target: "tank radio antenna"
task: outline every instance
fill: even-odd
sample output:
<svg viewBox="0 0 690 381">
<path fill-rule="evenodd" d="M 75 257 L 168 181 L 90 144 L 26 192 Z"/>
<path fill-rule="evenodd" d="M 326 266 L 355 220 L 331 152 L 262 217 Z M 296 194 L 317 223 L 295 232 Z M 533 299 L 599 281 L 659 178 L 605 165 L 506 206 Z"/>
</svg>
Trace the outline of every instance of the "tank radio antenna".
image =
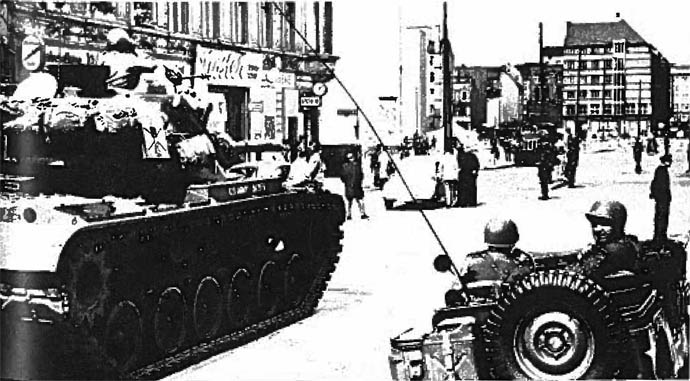
<svg viewBox="0 0 690 381">
<path fill-rule="evenodd" d="M 317 51 L 310 43 L 299 29 L 295 25 L 293 19 L 287 15 L 279 4 L 273 4 L 275 8 L 283 19 L 287 22 L 290 28 L 297 34 L 307 47 L 311 53 L 314 53 L 319 62 L 325 67 L 328 72 L 338 83 L 363 117 L 389 159 L 393 164 L 394 170 L 399 176 L 406 190 L 413 202 L 417 201 L 402 174 L 394 158 L 386 148 L 381 137 L 365 112 L 361 107 L 349 90 L 328 63 L 328 62 L 319 55 Z M 424 211 L 419 209 L 420 213 L 433 235 L 439 246 L 445 255 L 450 259 L 449 253 Z M 451 259 L 450 265 L 457 276 L 459 273 L 457 268 Z"/>
</svg>

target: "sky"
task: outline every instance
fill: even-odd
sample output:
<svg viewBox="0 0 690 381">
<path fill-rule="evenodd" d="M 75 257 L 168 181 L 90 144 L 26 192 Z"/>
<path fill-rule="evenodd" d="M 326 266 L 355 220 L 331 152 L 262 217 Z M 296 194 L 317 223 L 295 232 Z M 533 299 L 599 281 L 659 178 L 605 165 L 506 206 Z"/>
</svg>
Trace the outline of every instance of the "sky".
<svg viewBox="0 0 690 381">
<path fill-rule="evenodd" d="M 690 2 L 686 0 L 626 0 L 559 0 L 457 0 L 448 2 L 448 18 L 449 36 L 455 55 L 456 65 L 501 65 L 507 63 L 538 62 L 538 22 L 544 22 L 544 45 L 562 45 L 565 35 L 566 21 L 579 22 L 616 21 L 616 11 L 645 39 L 659 49 L 664 56 L 674 63 L 690 63 Z M 334 0 L 334 53 L 342 57 L 336 66 L 336 73 L 362 103 L 369 104 L 380 95 L 396 95 L 398 91 L 398 43 L 399 27 L 442 24 L 443 8 L 441 1 L 427 0 Z"/>
</svg>

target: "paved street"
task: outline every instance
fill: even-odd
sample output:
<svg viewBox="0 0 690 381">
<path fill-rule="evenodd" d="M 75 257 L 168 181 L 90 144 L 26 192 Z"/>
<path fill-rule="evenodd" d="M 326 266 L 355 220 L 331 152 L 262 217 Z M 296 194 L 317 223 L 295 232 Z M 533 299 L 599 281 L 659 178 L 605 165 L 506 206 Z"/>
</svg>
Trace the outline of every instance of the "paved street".
<svg viewBox="0 0 690 381">
<path fill-rule="evenodd" d="M 444 292 L 453 279 L 450 275 L 435 273 L 431 261 L 441 251 L 417 211 L 385 211 L 378 192 L 367 194 L 368 211 L 372 218 L 367 221 L 353 220 L 345 223 L 344 248 L 338 268 L 315 316 L 245 346 L 212 358 L 169 378 L 173 380 L 237 379 L 242 380 L 381 380 L 391 378 L 387 361 L 389 338 L 411 326 L 429 328 L 432 310 L 442 305 Z M 589 226 L 583 214 L 597 198 L 620 199 L 628 208 L 628 232 L 649 240 L 653 231 L 653 202 L 648 198 L 649 186 L 659 157 L 643 156 L 644 173 L 636 176 L 630 150 L 621 149 L 614 152 L 582 154 L 578 175 L 578 187 L 551 190 L 552 200 L 540 202 L 536 168 L 509 168 L 481 171 L 478 184 L 480 207 L 465 209 L 438 209 L 427 212 L 452 257 L 459 262 L 467 251 L 481 248 L 483 225 L 490 216 L 503 215 L 513 218 L 519 226 L 521 239 L 518 245 L 526 250 L 542 251 L 581 248 L 590 241 Z M 669 234 L 684 233 L 690 230 L 690 176 L 683 173 L 687 168 L 684 142 L 673 146 L 674 163 L 671 170 L 673 198 Z"/>
</svg>

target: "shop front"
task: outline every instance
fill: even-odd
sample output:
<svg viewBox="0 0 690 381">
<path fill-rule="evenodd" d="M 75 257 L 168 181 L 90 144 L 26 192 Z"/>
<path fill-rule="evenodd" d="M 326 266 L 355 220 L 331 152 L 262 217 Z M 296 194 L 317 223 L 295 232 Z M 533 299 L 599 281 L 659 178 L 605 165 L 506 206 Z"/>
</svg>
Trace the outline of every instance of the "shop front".
<svg viewBox="0 0 690 381">
<path fill-rule="evenodd" d="M 209 127 L 210 131 L 227 132 L 235 141 L 244 141 L 248 146 L 281 147 L 300 136 L 299 125 L 303 117 L 299 111 L 299 93 L 294 73 L 279 70 L 279 58 L 269 54 L 225 49 L 219 49 L 197 46 L 194 75 L 208 75 L 208 79 L 196 80 L 194 89 L 207 97 L 213 108 L 209 117 Z M 254 148 L 260 152 L 261 148 Z"/>
</svg>

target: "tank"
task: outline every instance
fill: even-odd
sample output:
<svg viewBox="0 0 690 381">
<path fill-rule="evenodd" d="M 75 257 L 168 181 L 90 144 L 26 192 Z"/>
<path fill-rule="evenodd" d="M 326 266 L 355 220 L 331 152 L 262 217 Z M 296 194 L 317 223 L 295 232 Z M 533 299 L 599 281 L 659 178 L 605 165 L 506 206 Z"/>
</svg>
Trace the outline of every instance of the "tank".
<svg viewBox="0 0 690 381">
<path fill-rule="evenodd" d="M 158 378 L 312 315 L 338 262 L 345 213 L 342 197 L 314 188 L 286 188 L 282 178 L 227 179 L 225 170 L 237 160 L 232 140 L 205 130 L 206 110 L 196 108 L 183 98 L 161 94 L 117 94 L 99 98 L 66 97 L 62 98 L 0 99 L 2 130 L 2 174 L 0 178 L 0 312 L 3 379 L 71 379 Z"/>
</svg>

